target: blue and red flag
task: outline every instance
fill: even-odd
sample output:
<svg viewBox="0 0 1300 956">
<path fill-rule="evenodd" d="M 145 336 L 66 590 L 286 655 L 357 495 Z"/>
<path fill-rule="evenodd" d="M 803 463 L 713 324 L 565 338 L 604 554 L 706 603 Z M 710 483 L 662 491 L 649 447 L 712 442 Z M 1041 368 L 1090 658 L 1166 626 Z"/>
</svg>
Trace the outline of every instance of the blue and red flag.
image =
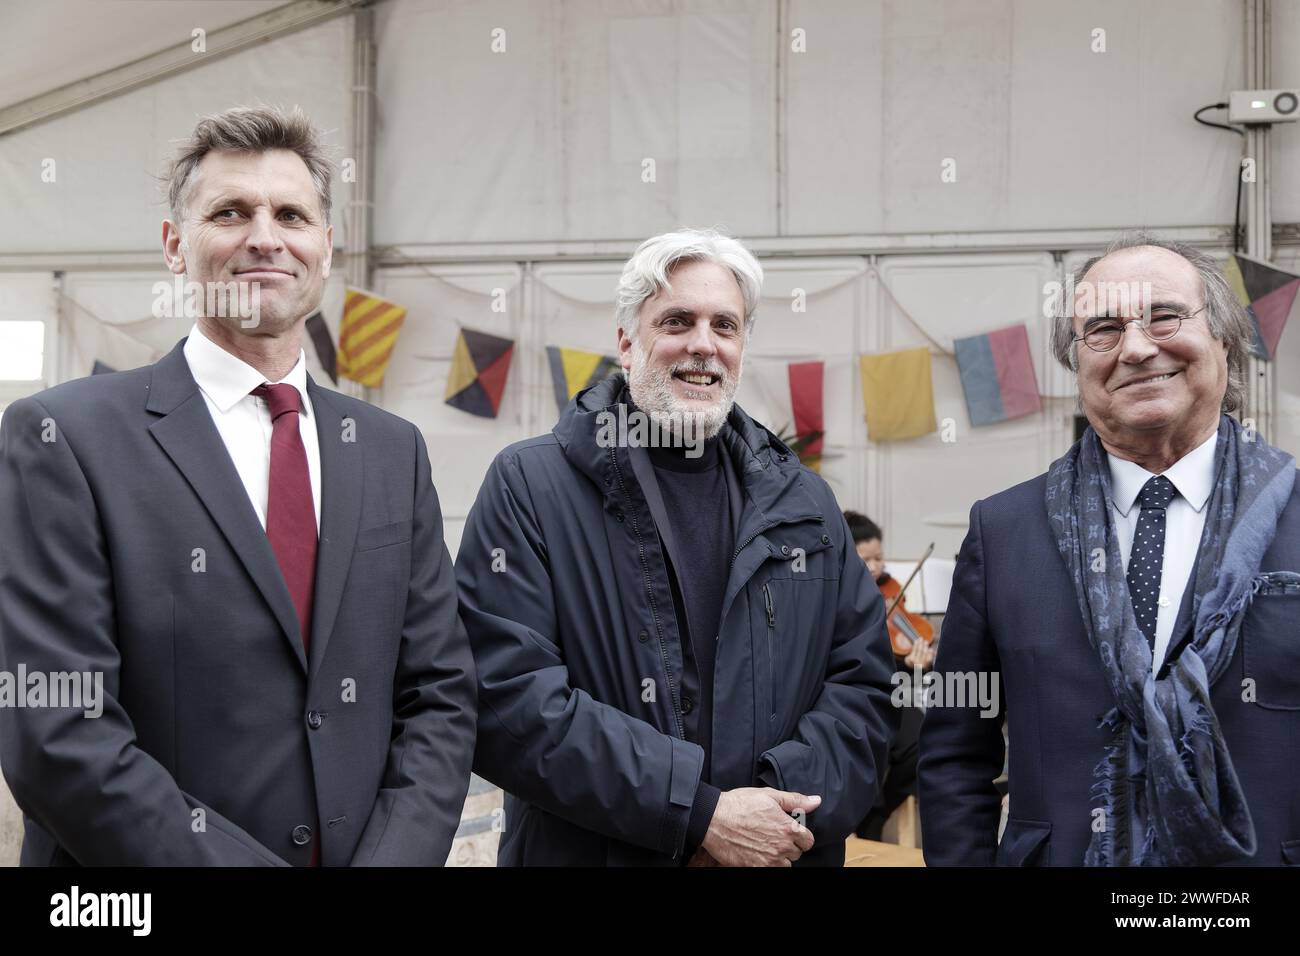
<svg viewBox="0 0 1300 956">
<path fill-rule="evenodd" d="M 1042 406 L 1031 356 L 1026 325 L 1018 324 L 989 333 L 954 340 L 954 351 L 972 426 L 983 426 L 1040 412 Z"/>
</svg>

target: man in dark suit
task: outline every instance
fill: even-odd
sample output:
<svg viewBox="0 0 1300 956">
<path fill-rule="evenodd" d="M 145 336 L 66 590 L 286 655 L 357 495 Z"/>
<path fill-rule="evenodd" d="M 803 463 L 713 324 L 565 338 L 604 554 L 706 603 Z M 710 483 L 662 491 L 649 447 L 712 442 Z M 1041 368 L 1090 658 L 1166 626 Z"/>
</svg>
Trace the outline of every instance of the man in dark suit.
<svg viewBox="0 0 1300 956">
<path fill-rule="evenodd" d="M 320 388 L 306 375 L 301 342 L 305 319 L 318 305 L 330 266 L 329 169 L 311 126 L 301 114 L 239 108 L 203 120 L 173 166 L 164 250 L 169 269 L 208 290 L 218 283 L 256 306 L 251 315 L 202 314 L 188 337 L 153 367 L 76 380 L 15 403 L 5 411 L 0 435 L 0 663 L 7 672 L 103 674 L 102 716 L 60 705 L 0 708 L 0 765 L 25 818 L 24 865 L 248 865 L 443 864 L 468 787 L 476 712 L 474 675 L 425 445 L 415 426 L 360 401 Z"/>
<path fill-rule="evenodd" d="M 1136 235 L 1080 268 L 1056 325 L 1056 357 L 1077 373 L 1080 402 L 1091 427 L 1048 473 L 974 505 L 958 564 L 935 673 L 947 690 L 967 677 L 999 673 L 1009 739 L 1009 812 L 999 843 L 999 795 L 992 782 L 1003 766 L 1002 716 L 946 698 L 928 710 L 922 730 L 919 776 L 925 858 L 933 864 L 1088 865 L 1300 864 L 1300 769 L 1285 757 L 1300 734 L 1300 504 L 1294 460 L 1228 416 L 1241 408 L 1252 326 L 1212 259 L 1183 245 Z"/>
</svg>

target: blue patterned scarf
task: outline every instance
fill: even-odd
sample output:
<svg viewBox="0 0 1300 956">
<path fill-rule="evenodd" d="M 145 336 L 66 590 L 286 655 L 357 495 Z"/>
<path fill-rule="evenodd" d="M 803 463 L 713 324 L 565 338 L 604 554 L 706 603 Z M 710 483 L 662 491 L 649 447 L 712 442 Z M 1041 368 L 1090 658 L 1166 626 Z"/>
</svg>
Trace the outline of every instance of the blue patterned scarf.
<svg viewBox="0 0 1300 956">
<path fill-rule="evenodd" d="M 1071 572 L 1083 620 L 1118 705 L 1101 722 L 1114 734 L 1095 772 L 1094 800 L 1100 800 L 1101 816 L 1094 813 L 1093 834 L 1085 859 L 1086 865 L 1208 865 L 1246 860 L 1256 852 L 1254 826 L 1211 702 L 1210 688 L 1228 667 L 1236 649 L 1241 621 L 1254 593 L 1260 563 L 1275 534 L 1279 516 L 1289 500 L 1296 473 L 1293 457 L 1244 432 L 1237 422 L 1225 415 L 1220 420 L 1215 459 L 1215 481 L 1191 582 L 1193 634 L 1186 647 L 1158 681 L 1152 677 L 1152 650 L 1136 623 L 1111 514 L 1108 458 L 1092 428 L 1048 471 L 1045 506 L 1061 552 Z"/>
</svg>

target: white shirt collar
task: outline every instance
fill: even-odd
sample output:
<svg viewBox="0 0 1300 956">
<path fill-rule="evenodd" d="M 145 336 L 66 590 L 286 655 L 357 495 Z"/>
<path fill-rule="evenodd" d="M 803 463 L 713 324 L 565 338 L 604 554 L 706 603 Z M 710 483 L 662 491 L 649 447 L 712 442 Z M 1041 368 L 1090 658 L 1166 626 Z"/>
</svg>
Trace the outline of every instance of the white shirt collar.
<svg viewBox="0 0 1300 956">
<path fill-rule="evenodd" d="M 1217 429 L 1207 440 L 1180 459 L 1163 473 L 1174 485 L 1182 497 L 1199 513 L 1203 508 L 1213 488 L 1214 476 L 1215 451 L 1218 434 Z M 1133 462 L 1108 454 L 1111 482 L 1112 504 L 1123 516 L 1127 516 L 1142 488 L 1155 475 Z"/>
<path fill-rule="evenodd" d="M 191 330 L 183 350 L 192 374 L 198 386 L 222 413 L 227 412 L 255 388 L 267 381 L 261 372 L 214 343 L 201 332 L 196 323 Z M 305 352 L 301 348 L 296 364 L 280 381 L 295 386 L 302 398 L 303 413 L 310 415 L 311 407 L 306 388 Z"/>
</svg>

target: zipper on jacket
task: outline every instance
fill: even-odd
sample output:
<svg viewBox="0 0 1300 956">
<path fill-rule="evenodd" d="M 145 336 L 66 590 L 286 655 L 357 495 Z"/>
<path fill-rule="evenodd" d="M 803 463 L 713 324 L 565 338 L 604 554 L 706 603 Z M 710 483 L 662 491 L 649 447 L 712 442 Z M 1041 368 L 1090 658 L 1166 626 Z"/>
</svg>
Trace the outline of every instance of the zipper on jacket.
<svg viewBox="0 0 1300 956">
<path fill-rule="evenodd" d="M 668 685 L 671 706 L 678 737 L 684 741 L 686 737 L 678 697 L 665 642 L 662 635 L 662 628 L 649 579 L 649 570 L 641 535 L 634 515 L 629 514 L 637 544 L 638 554 L 654 621 L 665 675 Z M 614 449 L 610 448 L 609 459 L 617 477 L 619 488 L 625 500 L 629 497 L 627 491 Z"/>
<path fill-rule="evenodd" d="M 775 610 L 768 581 L 762 585 L 768 622 L 767 642 L 769 673 L 769 690 L 771 702 L 769 720 L 775 719 L 777 707 L 775 679 L 775 649 L 774 645 L 775 625 Z"/>
</svg>

